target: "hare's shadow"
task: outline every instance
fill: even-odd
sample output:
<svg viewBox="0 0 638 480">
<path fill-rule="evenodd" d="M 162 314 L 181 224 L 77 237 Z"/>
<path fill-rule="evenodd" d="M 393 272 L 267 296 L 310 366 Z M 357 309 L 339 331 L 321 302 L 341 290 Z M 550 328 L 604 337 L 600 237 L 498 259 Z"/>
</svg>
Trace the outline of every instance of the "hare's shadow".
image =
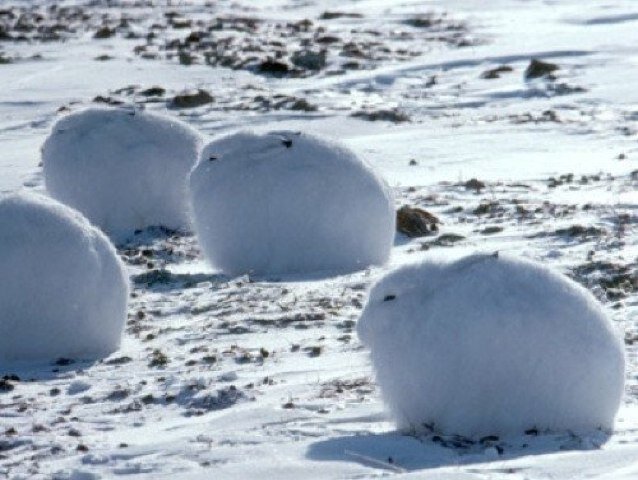
<svg viewBox="0 0 638 480">
<path fill-rule="evenodd" d="M 363 466 L 397 472 L 407 472 L 431 469 L 449 466 L 470 466 L 499 461 L 505 461 L 533 455 L 540 455 L 565 451 L 577 451 L 599 449 L 611 436 L 603 431 L 596 431 L 584 436 L 569 434 L 528 435 L 508 438 L 501 441 L 477 441 L 470 443 L 456 440 L 452 437 L 442 437 L 434 435 L 420 437 L 394 432 L 343 436 L 316 442 L 310 445 L 306 453 L 306 458 L 317 461 L 339 461 L 357 463 Z"/>
</svg>

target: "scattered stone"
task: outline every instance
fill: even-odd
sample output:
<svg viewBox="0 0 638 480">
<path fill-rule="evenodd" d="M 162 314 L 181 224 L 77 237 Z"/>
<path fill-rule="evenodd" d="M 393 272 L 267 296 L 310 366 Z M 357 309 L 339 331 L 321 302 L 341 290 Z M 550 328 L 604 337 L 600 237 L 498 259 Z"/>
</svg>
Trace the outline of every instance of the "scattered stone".
<svg viewBox="0 0 638 480">
<path fill-rule="evenodd" d="M 401 23 L 416 28 L 433 30 L 438 32 L 441 31 L 448 31 L 457 32 L 466 30 L 467 28 L 464 23 L 450 20 L 445 12 L 440 14 L 432 12 L 420 15 L 405 20 Z"/>
<path fill-rule="evenodd" d="M 99 96 L 97 96 L 93 98 L 93 102 L 98 103 L 102 103 L 114 106 L 123 105 L 124 103 L 123 101 L 107 96 L 97 95 Z"/>
<path fill-rule="evenodd" d="M 404 205 L 397 212 L 397 230 L 410 238 L 414 238 L 436 234 L 438 231 L 438 226 L 441 222 L 437 217 L 423 209 Z"/>
<path fill-rule="evenodd" d="M 483 235 L 489 235 L 502 232 L 504 230 L 503 227 L 499 226 L 488 226 L 481 230 L 479 233 Z"/>
<path fill-rule="evenodd" d="M 540 114 L 527 113 L 521 114 L 516 114 L 508 115 L 507 117 L 511 122 L 515 124 L 538 123 L 552 122 L 557 123 L 562 123 L 562 122 L 556 111 L 551 109 L 547 109 Z"/>
<path fill-rule="evenodd" d="M 192 65 L 194 63 L 195 57 L 188 52 L 184 51 L 180 51 L 178 54 L 178 59 L 180 64 L 186 66 Z"/>
<path fill-rule="evenodd" d="M 502 210 L 502 208 L 497 202 L 493 201 L 483 202 L 472 211 L 473 214 L 478 216 L 487 215 L 493 215 Z"/>
<path fill-rule="evenodd" d="M 121 388 L 117 388 L 107 395 L 106 400 L 111 401 L 120 401 L 129 397 L 130 393 L 131 392 L 127 389 Z"/>
<path fill-rule="evenodd" d="M 456 243 L 465 239 L 466 237 L 456 234 L 450 233 L 448 234 L 443 234 L 431 241 L 422 243 L 420 248 L 423 250 L 427 250 L 433 247 L 452 247 Z"/>
<path fill-rule="evenodd" d="M 322 50 L 318 52 L 310 50 L 296 51 L 291 57 L 291 60 L 294 65 L 300 68 L 316 71 L 320 70 L 326 67 L 327 61 L 327 50 Z"/>
<path fill-rule="evenodd" d="M 317 106 L 308 102 L 307 100 L 303 99 L 296 99 L 291 105 L 290 103 L 289 109 L 295 111 L 314 112 L 318 110 Z"/>
<path fill-rule="evenodd" d="M 473 190 L 477 192 L 475 193 L 480 193 L 483 188 L 487 187 L 485 183 L 475 178 L 473 178 L 465 182 L 464 186 L 466 190 Z"/>
<path fill-rule="evenodd" d="M 132 358 L 128 356 L 121 356 L 123 357 L 118 357 L 111 359 L 106 360 L 105 359 L 104 364 L 109 365 L 121 365 L 129 363 L 132 361 Z"/>
<path fill-rule="evenodd" d="M 110 28 L 107 26 L 103 26 L 97 30 L 94 34 L 94 38 L 97 39 L 106 39 L 111 37 L 115 34 L 115 30 Z"/>
<path fill-rule="evenodd" d="M 162 96 L 164 95 L 166 91 L 164 88 L 158 86 L 155 86 L 148 88 L 139 92 L 139 94 L 148 97 Z"/>
<path fill-rule="evenodd" d="M 268 74 L 275 76 L 282 76 L 288 74 L 290 70 L 290 66 L 286 63 L 276 60 L 269 59 L 260 63 L 257 69 L 259 73 L 263 73 Z"/>
<path fill-rule="evenodd" d="M 550 78 L 551 74 L 559 69 L 558 65 L 552 63 L 546 62 L 536 59 L 532 59 L 529 64 L 524 73 L 524 77 L 529 80 L 537 78 L 546 77 Z"/>
<path fill-rule="evenodd" d="M 558 83 L 553 83 L 548 86 L 547 90 L 555 95 L 567 95 L 575 93 L 582 93 L 587 91 L 587 89 L 583 87 L 569 84 L 562 82 Z"/>
<path fill-rule="evenodd" d="M 565 184 L 569 184 L 573 183 L 574 179 L 574 173 L 567 173 L 569 174 L 564 174 L 557 177 L 550 177 L 547 182 L 548 182 L 548 188 L 554 188 Z"/>
<path fill-rule="evenodd" d="M 397 109 L 381 109 L 383 110 L 369 111 L 358 111 L 351 114 L 352 117 L 359 118 L 369 121 L 388 121 L 396 123 L 402 123 L 411 121 L 410 117 L 405 113 Z"/>
<path fill-rule="evenodd" d="M 168 356 L 158 349 L 155 349 L 151 355 L 151 359 L 149 363 L 149 367 L 163 367 L 167 365 L 169 361 Z"/>
<path fill-rule="evenodd" d="M 313 347 L 308 347 L 304 350 L 306 350 L 309 357 L 317 357 L 321 355 L 324 349 L 320 346 L 311 346 Z"/>
<path fill-rule="evenodd" d="M 184 92 L 177 95 L 170 101 L 168 107 L 176 109 L 187 109 L 199 107 L 214 102 L 214 97 L 209 93 L 201 88 L 193 92 Z"/>
<path fill-rule="evenodd" d="M 0 379 L 0 393 L 4 393 L 9 392 L 14 390 L 15 386 L 8 380 L 3 378 L 4 379 Z"/>
<path fill-rule="evenodd" d="M 338 11 L 324 11 L 319 18 L 322 20 L 329 20 L 343 18 L 363 18 L 363 15 L 359 13 L 344 12 Z"/>
<path fill-rule="evenodd" d="M 500 78 L 502 73 L 508 73 L 513 71 L 513 67 L 506 65 L 502 65 L 485 71 L 480 75 L 480 78 L 485 79 L 495 79 Z"/>
<path fill-rule="evenodd" d="M 573 225 L 567 228 L 558 229 L 553 233 L 558 236 L 564 236 L 572 238 L 578 237 L 584 239 L 592 237 L 598 237 L 603 235 L 607 232 L 603 229 L 598 227 L 591 226 L 586 227 L 582 225 Z"/>
</svg>

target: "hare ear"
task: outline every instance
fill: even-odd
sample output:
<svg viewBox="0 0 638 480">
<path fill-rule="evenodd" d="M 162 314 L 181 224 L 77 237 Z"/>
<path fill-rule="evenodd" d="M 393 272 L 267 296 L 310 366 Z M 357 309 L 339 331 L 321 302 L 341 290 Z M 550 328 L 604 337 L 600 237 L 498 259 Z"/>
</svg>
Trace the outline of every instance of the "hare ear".
<svg viewBox="0 0 638 480">
<path fill-rule="evenodd" d="M 384 302 L 391 301 L 395 299 L 396 299 L 396 295 L 390 294 L 388 295 L 386 295 L 383 299 Z"/>
</svg>

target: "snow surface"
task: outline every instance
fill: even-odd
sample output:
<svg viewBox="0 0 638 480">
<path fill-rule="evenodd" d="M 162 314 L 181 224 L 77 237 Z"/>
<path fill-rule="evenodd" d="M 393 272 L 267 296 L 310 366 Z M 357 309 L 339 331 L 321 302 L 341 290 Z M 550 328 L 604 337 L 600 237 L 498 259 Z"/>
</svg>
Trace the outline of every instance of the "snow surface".
<svg viewBox="0 0 638 480">
<path fill-rule="evenodd" d="M 361 479 L 385 477 L 460 480 L 583 479 L 634 480 L 638 473 L 638 303 L 636 283 L 638 248 L 638 121 L 638 63 L 636 1 L 525 0 L 405 0 L 399 3 L 385 0 L 263 0 L 157 2 L 63 0 L 57 6 L 78 6 L 99 27 L 105 24 L 116 30 L 110 38 L 93 39 L 94 29 L 66 30 L 66 22 L 54 22 L 64 41 L 0 41 L 0 55 L 12 59 L 0 67 L 0 192 L 43 188 L 40 148 L 55 121 L 67 114 L 104 101 L 131 105 L 184 121 L 212 138 L 244 129 L 304 131 L 338 139 L 371 164 L 390 184 L 398 204 L 422 207 L 440 218 L 439 234 L 413 240 L 398 236 L 391 252 L 390 269 L 436 255 L 454 258 L 480 251 L 511 252 L 552 266 L 583 284 L 602 302 L 605 312 L 625 334 L 627 369 L 625 391 L 613 434 L 542 434 L 471 442 L 442 434 L 405 435 L 387 416 L 367 352 L 353 331 L 368 288 L 387 268 L 374 268 L 318 280 L 305 276 L 272 282 L 258 277 L 229 279 L 211 272 L 194 237 L 151 228 L 118 248 L 133 282 L 127 324 L 120 350 L 105 361 L 4 368 L 0 374 L 20 377 L 0 385 L 0 478 L 39 480 L 79 478 L 179 479 Z M 274 76 L 210 65 L 204 56 L 231 37 L 264 40 L 257 50 L 237 50 L 237 61 L 314 46 L 315 32 L 331 40 L 326 68 L 309 76 Z M 532 57 L 555 63 L 561 91 L 525 82 L 523 74 Z M 194 109 L 172 109 L 173 97 L 184 90 L 210 91 L 215 101 Z M 356 112 L 395 109 L 405 112 L 412 122 L 367 121 L 351 115 Z M 362 68 L 340 69 L 360 49 L 375 48 L 373 60 L 361 59 Z M 195 57 L 191 65 L 180 65 L 181 54 L 169 58 L 163 47 L 178 44 Z M 405 21 L 433 12 L 433 28 L 409 26 Z M 316 111 L 293 110 L 285 106 L 288 97 L 306 100 Z M 475 42 L 457 47 L 438 41 L 459 35 Z M 484 72 L 505 65 L 513 69 L 495 78 L 483 79 Z M 27 9 L 46 0 L 1 2 L 4 11 L 16 2 Z M 485 189 L 466 189 L 465 182 L 474 177 L 485 183 Z M 148 98 L 142 91 L 161 86 L 165 94 Z M 16 28 L 18 36 L 47 30 L 39 21 L 32 32 Z M 185 41 L 193 31 L 202 33 L 204 41 Z M 323 19 L 325 11 L 354 15 Z M 310 33 L 295 27 L 311 19 Z M 278 37 L 274 24 L 291 26 Z M 170 27 L 176 11 L 181 28 Z M 403 50 L 405 59 L 389 58 Z M 443 29 L 435 22 L 444 13 Z"/>
<path fill-rule="evenodd" d="M 162 226 L 177 230 L 189 229 L 186 193 L 186 179 L 199 154 L 201 138 L 195 130 L 183 123 L 171 118 L 130 108 L 90 108 L 83 111 L 66 116 L 55 123 L 43 147 L 42 154 L 46 188 L 54 198 L 79 210 L 114 239 L 122 239 L 136 230 L 152 226 Z"/>
<path fill-rule="evenodd" d="M 57 358 L 91 358 L 109 354 L 119 347 L 127 312 L 128 278 L 114 248 L 101 231 L 94 227 L 78 212 L 44 196 L 24 193 L 6 196 L 0 200 L 0 286 L 0 361 L 53 360 Z"/>
<path fill-rule="evenodd" d="M 206 256 L 214 267 L 232 275 L 250 273 L 263 274 L 306 273 L 320 271 L 351 271 L 387 262 L 394 238 L 395 216 L 393 196 L 388 186 L 365 162 L 343 146 L 305 133 L 289 131 L 278 131 L 260 135 L 249 132 L 241 132 L 214 141 L 204 148 L 199 162 L 190 175 L 191 202 L 198 239 Z"/>
<path fill-rule="evenodd" d="M 571 280 L 540 264 L 496 254 L 477 254 L 452 262 L 426 262 L 402 267 L 384 277 L 373 287 L 357 327 L 358 336 L 370 348 L 378 384 L 401 430 L 431 430 L 471 437 L 494 435 L 522 435 L 526 430 L 583 432 L 600 428 L 611 430 L 624 390 L 624 345 L 603 310 L 591 293 Z"/>
</svg>

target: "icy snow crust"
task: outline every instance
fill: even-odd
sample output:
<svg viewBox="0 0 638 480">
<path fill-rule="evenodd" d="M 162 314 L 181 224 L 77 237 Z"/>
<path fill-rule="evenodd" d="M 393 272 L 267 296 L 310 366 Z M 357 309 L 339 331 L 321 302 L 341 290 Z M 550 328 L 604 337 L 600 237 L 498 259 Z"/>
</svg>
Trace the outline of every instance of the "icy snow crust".
<svg viewBox="0 0 638 480">
<path fill-rule="evenodd" d="M 400 429 L 434 429 L 470 437 L 495 434 L 520 434 L 529 429 L 560 431 L 584 431 L 598 428 L 611 429 L 624 389 L 624 348 L 599 304 L 585 288 L 539 264 L 503 256 L 479 254 L 449 263 L 426 262 L 399 268 L 374 285 L 358 326 L 358 335 L 370 347 L 378 382 Z"/>
<path fill-rule="evenodd" d="M 206 147 L 190 177 L 191 199 L 197 234 L 204 252 L 213 266 L 229 274 L 278 274 L 337 270 L 342 271 L 357 270 L 372 264 L 384 264 L 388 259 L 394 236 L 395 217 L 392 192 L 366 163 L 344 147 L 316 137 L 298 132 L 282 131 L 260 135 L 248 132 L 237 133 L 213 142 Z"/>
<path fill-rule="evenodd" d="M 135 230 L 151 226 L 162 226 L 178 230 L 189 229 L 186 196 L 186 177 L 197 159 L 201 143 L 200 136 L 195 130 L 178 120 L 129 108 L 90 108 L 60 119 L 54 126 L 43 148 L 44 175 L 47 189 L 54 198 L 79 210 L 114 239 L 121 240 Z"/>
<path fill-rule="evenodd" d="M 128 279 L 114 248 L 106 237 L 77 212 L 53 200 L 33 194 L 15 194 L 0 200 L 0 302 L 0 361 L 27 360 L 51 360 L 59 357 L 74 358 L 86 358 L 108 354 L 118 348 L 126 316 L 128 291 Z"/>
</svg>

